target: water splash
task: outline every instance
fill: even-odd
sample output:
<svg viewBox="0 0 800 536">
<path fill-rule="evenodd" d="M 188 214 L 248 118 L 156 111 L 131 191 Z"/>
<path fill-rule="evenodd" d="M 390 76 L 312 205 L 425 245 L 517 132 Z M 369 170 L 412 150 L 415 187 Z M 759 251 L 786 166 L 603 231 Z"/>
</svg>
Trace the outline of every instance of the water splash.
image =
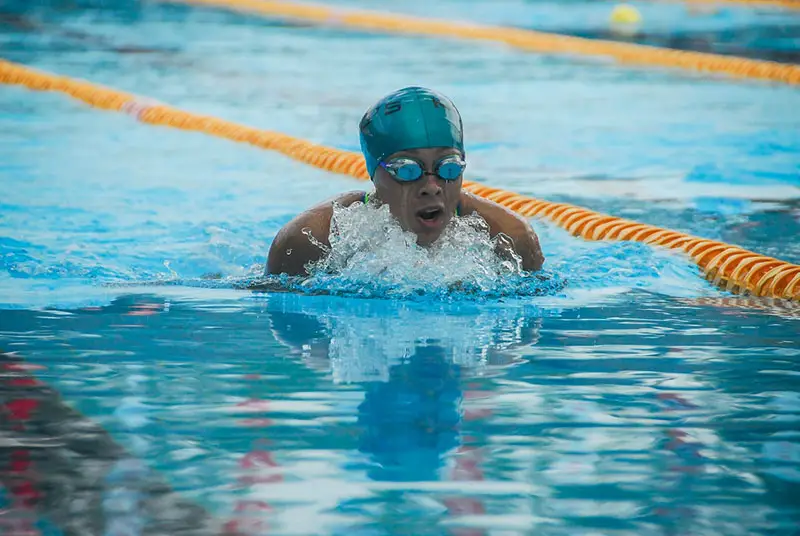
<svg viewBox="0 0 800 536">
<path fill-rule="evenodd" d="M 490 237 L 488 224 L 478 214 L 453 218 L 439 239 L 430 247 L 419 246 L 413 233 L 404 231 L 385 205 L 378 207 L 355 203 L 347 207 L 334 206 L 331 224 L 330 247 L 318 244 L 325 253 L 321 259 L 307 264 L 308 278 L 279 278 L 278 284 L 301 292 L 398 298 L 433 297 L 479 297 L 486 298 L 510 295 L 537 295 L 554 291 L 565 286 L 563 281 L 544 271 L 533 274 L 522 271 L 522 261 L 502 236 Z"/>
</svg>

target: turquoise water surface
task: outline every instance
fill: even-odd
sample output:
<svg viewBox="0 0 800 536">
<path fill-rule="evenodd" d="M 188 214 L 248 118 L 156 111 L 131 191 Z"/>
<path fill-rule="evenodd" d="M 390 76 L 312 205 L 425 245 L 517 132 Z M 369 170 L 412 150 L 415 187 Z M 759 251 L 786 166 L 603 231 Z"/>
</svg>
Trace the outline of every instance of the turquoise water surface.
<svg viewBox="0 0 800 536">
<path fill-rule="evenodd" d="M 397 251 L 400 274 L 364 282 L 354 270 L 285 291 L 250 292 L 243 287 L 261 275 L 269 245 L 280 227 L 305 208 L 340 192 L 367 186 L 251 147 L 193 133 L 143 125 L 126 116 L 91 109 L 63 95 L 2 86 L 0 101 L 0 533 L 71 535 L 194 534 L 621 534 L 800 534 L 800 310 L 787 303 L 734 297 L 709 285 L 687 258 L 642 244 L 585 242 L 544 221 L 532 220 L 547 259 L 543 278 L 487 277 L 469 291 L 453 292 L 424 280 L 426 276 L 481 269 L 442 261 L 415 272 L 407 251 Z M 593 59 L 535 55 L 486 44 L 362 33 L 157 2 L 29 2 L 5 1 L 0 12 L 0 58 L 155 98 L 177 107 L 356 151 L 358 119 L 371 102 L 395 88 L 416 83 L 438 89 L 453 98 L 464 116 L 470 180 L 728 242 L 800 264 L 800 92 L 790 86 L 656 69 L 632 69 Z M 733 5 L 689 16 L 681 3 L 641 3 L 644 23 L 639 41 L 791 61 L 797 44 L 798 13 Z M 611 2 L 413 1 L 399 3 L 347 2 L 336 4 L 605 37 Z"/>
</svg>

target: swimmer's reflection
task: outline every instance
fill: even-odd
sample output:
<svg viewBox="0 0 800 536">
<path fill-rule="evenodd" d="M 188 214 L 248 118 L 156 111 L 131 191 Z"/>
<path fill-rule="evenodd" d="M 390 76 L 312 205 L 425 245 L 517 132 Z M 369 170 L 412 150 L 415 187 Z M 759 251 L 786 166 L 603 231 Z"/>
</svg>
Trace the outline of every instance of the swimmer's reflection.
<svg viewBox="0 0 800 536">
<path fill-rule="evenodd" d="M 308 296 L 289 293 L 278 293 L 269 296 L 267 304 L 271 329 L 274 337 L 313 370 L 329 372 L 335 382 L 391 381 L 390 371 L 394 366 L 408 367 L 412 361 L 438 352 L 439 359 L 452 365 L 474 371 L 512 365 L 521 361 L 524 349 L 538 343 L 542 312 L 536 306 L 496 304 L 488 305 L 471 302 L 440 303 L 397 302 L 386 300 L 361 300 L 323 296 Z"/>
<path fill-rule="evenodd" d="M 416 349 L 406 362 L 390 367 L 387 381 L 366 383 L 364 400 L 358 408 L 358 423 L 364 429 L 359 446 L 362 451 L 371 454 L 375 463 L 368 469 L 368 475 L 375 480 L 406 481 L 437 480 L 437 472 L 441 467 L 442 455 L 459 445 L 460 409 L 462 368 L 448 360 L 442 347 L 423 346 Z"/>
<path fill-rule="evenodd" d="M 270 296 L 267 307 L 274 336 L 310 367 L 330 374 L 335 381 L 362 384 L 365 397 L 358 407 L 358 423 L 361 429 L 359 449 L 371 457 L 366 472 L 375 481 L 482 480 L 481 453 L 468 444 L 468 435 L 480 434 L 480 419 L 491 416 L 487 411 L 468 411 L 468 401 L 481 397 L 470 380 L 520 361 L 525 348 L 538 342 L 541 320 L 535 308 L 467 305 L 461 304 L 400 304 L 379 300 L 343 300 L 283 294 Z M 484 513 L 485 508 L 478 499 L 462 494 L 444 499 L 443 504 L 452 516 Z"/>
</svg>

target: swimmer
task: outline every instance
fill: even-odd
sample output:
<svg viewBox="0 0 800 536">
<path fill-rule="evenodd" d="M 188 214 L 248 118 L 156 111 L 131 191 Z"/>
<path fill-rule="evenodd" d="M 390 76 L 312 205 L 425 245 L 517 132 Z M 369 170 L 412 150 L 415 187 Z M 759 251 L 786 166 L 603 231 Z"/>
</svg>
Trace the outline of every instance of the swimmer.
<svg viewBox="0 0 800 536">
<path fill-rule="evenodd" d="M 537 235 L 526 220 L 502 206 L 462 190 L 463 173 L 466 166 L 461 116 L 451 100 L 440 93 L 420 87 L 407 87 L 387 95 L 366 111 L 360 122 L 361 147 L 374 188 L 370 193 L 361 191 L 345 193 L 311 208 L 297 216 L 283 227 L 274 239 L 268 255 L 267 270 L 269 274 L 307 275 L 306 264 L 320 260 L 325 251 L 318 244 L 329 247 L 329 236 L 334 204 L 346 207 L 358 202 L 375 206 L 388 205 L 389 211 L 403 229 L 415 233 L 419 246 L 428 247 L 439 238 L 454 216 L 464 216 L 477 213 L 487 222 L 490 236 L 498 238 L 498 254 L 506 255 L 513 251 L 521 260 L 522 270 L 539 271 L 544 261 Z"/>
</svg>

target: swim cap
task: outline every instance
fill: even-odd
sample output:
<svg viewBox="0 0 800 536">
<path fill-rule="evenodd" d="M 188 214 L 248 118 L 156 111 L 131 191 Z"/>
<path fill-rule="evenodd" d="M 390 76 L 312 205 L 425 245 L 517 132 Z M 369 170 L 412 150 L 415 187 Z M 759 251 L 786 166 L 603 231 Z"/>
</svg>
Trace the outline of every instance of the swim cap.
<svg viewBox="0 0 800 536">
<path fill-rule="evenodd" d="M 360 122 L 360 141 L 370 177 L 374 176 L 375 171 L 380 161 L 393 153 L 404 150 L 433 147 L 454 147 L 463 153 L 463 127 L 460 115 L 452 101 L 445 96 L 432 90 L 420 87 L 408 87 L 396 91 L 382 98 L 365 113 Z"/>
</svg>

